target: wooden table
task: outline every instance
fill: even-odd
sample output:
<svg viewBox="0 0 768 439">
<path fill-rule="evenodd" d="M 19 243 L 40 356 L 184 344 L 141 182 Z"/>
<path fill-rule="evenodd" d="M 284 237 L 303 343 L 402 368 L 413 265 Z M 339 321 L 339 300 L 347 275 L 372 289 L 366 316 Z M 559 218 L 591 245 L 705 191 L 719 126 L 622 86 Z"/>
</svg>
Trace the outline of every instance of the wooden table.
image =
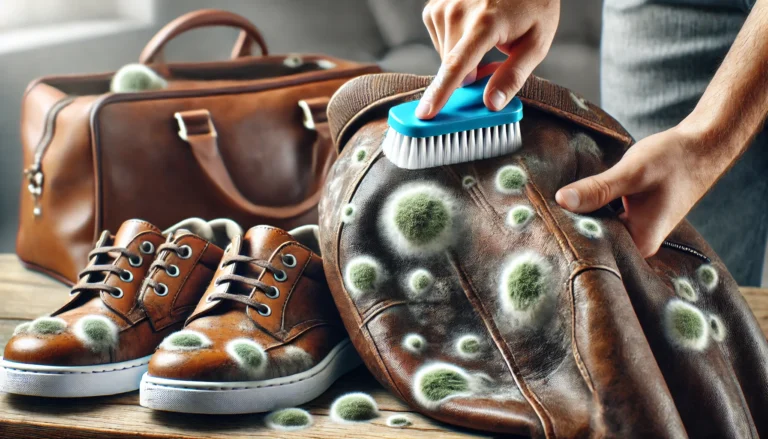
<svg viewBox="0 0 768 439">
<path fill-rule="evenodd" d="M 138 405 L 138 392 L 115 396 L 79 399 L 50 399 L 12 395 L 0 393 L 0 438 L 93 438 L 97 437 L 120 438 L 229 438 L 242 437 L 319 438 L 443 438 L 491 437 L 464 430 L 452 428 L 411 412 L 408 407 L 381 387 L 363 367 L 346 376 L 318 399 L 305 406 L 314 416 L 315 424 L 311 428 L 295 432 L 277 432 L 263 427 L 263 415 L 232 415 L 224 416 L 176 414 L 152 411 Z M 66 287 L 41 275 L 22 269 L 14 255 L 0 254 L 0 351 L 4 347 L 17 324 L 51 312 L 68 299 Z M 329 420 L 329 406 L 336 397 L 350 391 L 361 391 L 371 394 L 379 404 L 382 416 L 371 423 L 355 426 L 339 425 Z M 768 290 L 745 288 L 742 292 L 753 309 L 765 333 L 768 334 Z M 386 418 L 395 413 L 406 413 L 414 424 L 405 430 L 386 427 Z"/>
</svg>

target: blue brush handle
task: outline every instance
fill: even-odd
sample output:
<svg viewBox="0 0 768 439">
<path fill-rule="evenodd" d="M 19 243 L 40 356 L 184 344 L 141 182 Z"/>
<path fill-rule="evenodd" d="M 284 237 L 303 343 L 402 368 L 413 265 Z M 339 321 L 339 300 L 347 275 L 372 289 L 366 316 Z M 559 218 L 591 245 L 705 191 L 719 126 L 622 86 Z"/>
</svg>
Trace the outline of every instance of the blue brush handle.
<svg viewBox="0 0 768 439">
<path fill-rule="evenodd" d="M 388 120 L 389 126 L 399 133 L 409 137 L 422 138 L 503 125 L 519 122 L 523 116 L 522 102 L 515 96 L 504 109 L 495 112 L 488 109 L 483 102 L 483 94 L 490 77 L 486 77 L 467 86 L 457 89 L 451 96 L 442 110 L 432 120 L 420 120 L 414 114 L 419 101 L 412 101 L 390 108 Z"/>
</svg>

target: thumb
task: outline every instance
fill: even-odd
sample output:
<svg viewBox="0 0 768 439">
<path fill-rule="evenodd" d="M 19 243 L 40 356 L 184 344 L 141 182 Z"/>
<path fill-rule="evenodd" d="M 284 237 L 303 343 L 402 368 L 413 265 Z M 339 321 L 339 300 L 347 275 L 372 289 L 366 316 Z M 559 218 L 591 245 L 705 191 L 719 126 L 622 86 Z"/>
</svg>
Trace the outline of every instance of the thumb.
<svg viewBox="0 0 768 439">
<path fill-rule="evenodd" d="M 602 173 L 578 181 L 561 188 L 556 194 L 555 199 L 559 205 L 575 213 L 585 213 L 592 212 L 604 206 L 613 200 L 623 196 L 630 195 L 639 189 L 633 184 L 634 178 L 634 171 L 620 162 L 615 166 Z"/>
</svg>

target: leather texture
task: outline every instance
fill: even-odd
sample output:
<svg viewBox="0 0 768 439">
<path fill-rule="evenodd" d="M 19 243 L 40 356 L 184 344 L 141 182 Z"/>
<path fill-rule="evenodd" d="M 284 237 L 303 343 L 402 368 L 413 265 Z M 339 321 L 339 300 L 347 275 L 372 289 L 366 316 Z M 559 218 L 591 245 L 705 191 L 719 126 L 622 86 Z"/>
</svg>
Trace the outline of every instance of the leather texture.
<svg viewBox="0 0 768 439">
<path fill-rule="evenodd" d="M 149 374 L 155 377 L 183 380 L 220 382 L 270 379 L 300 373 L 321 362 L 336 345 L 348 337 L 335 307 L 326 282 L 321 258 L 313 248 L 303 244 L 287 232 L 270 226 L 255 226 L 244 235 L 234 238 L 204 295 L 180 334 L 191 332 L 202 335 L 209 343 L 199 349 L 177 349 L 172 343 L 159 349 L 153 356 L 149 365 Z M 256 343 L 266 356 L 260 367 L 249 367 L 236 360 L 228 347 L 234 341 Z M 270 264 L 287 275 L 284 279 L 258 265 L 244 261 L 227 263 L 232 256 L 247 257 Z M 237 281 L 222 281 L 231 274 L 263 283 L 262 288 Z M 277 287 L 278 295 L 270 293 L 272 287 Z M 293 261 L 292 266 L 285 264 L 286 257 Z M 270 313 L 262 312 L 261 306 L 267 306 Z M 250 304 L 231 299 L 233 297 L 246 301 Z"/>
<path fill-rule="evenodd" d="M 318 119 L 311 129 L 305 126 L 301 101 L 326 102 L 344 81 L 362 74 L 380 71 L 378 67 L 319 55 L 285 55 L 239 56 L 229 61 L 165 64 L 157 55 L 169 38 L 191 28 L 222 25 L 239 27 L 267 53 L 256 28 L 241 17 L 224 11 L 202 10 L 179 18 L 157 33 L 141 57 L 168 82 L 165 89 L 132 93 L 109 93 L 113 73 L 45 77 L 32 82 L 25 93 L 21 113 L 25 180 L 22 185 L 17 253 L 26 265 L 71 284 L 87 262 L 86 256 L 102 229 L 115 229 L 128 218 L 143 218 L 163 229 L 187 217 L 231 218 L 242 224 L 272 224 L 286 229 L 317 221 L 316 206 L 326 174 L 335 157 L 327 123 L 315 105 L 312 115 Z M 235 51 L 245 53 L 250 45 L 241 37 Z M 179 134 L 186 128 L 186 140 Z"/>
<path fill-rule="evenodd" d="M 165 235 L 156 226 L 141 220 L 129 220 L 122 225 L 114 236 L 105 230 L 95 249 L 111 246 L 123 249 L 139 257 L 139 264 L 132 264 L 128 255 L 117 252 L 111 252 L 92 257 L 87 267 L 100 265 L 111 266 L 116 272 L 103 271 L 83 275 L 73 289 L 71 300 L 50 316 L 64 321 L 66 327 L 55 333 L 40 333 L 33 322 L 31 328 L 15 334 L 6 345 L 4 359 L 16 362 L 58 366 L 82 366 L 114 363 L 138 359 L 152 354 L 166 336 L 180 329 L 199 301 L 214 274 L 224 251 L 215 243 L 183 229 L 167 231 Z M 95 317 L 105 318 L 114 325 L 116 337 L 95 342 L 84 336 L 85 331 L 77 325 Z M 119 290 L 119 294 L 96 288 L 80 289 L 96 283 L 102 283 Z M 124 280 L 116 271 L 130 273 L 131 281 Z M 172 272 L 159 265 L 159 261 L 168 267 L 177 267 Z M 173 251 L 186 246 L 192 251 Z M 153 282 L 165 288 L 152 287 Z"/>
<path fill-rule="evenodd" d="M 383 156 L 380 148 L 387 130 L 386 115 L 391 105 L 419 98 L 432 78 L 387 74 L 350 80 L 332 99 L 327 116 L 341 153 L 330 174 L 320 206 L 321 242 L 327 279 L 349 335 L 368 368 L 382 384 L 421 413 L 451 424 L 487 431 L 533 437 L 670 437 L 757 438 L 768 434 L 768 344 L 734 280 L 706 242 L 686 221 L 679 225 L 654 257 L 644 261 L 614 210 L 607 207 L 589 215 L 574 215 L 557 206 L 554 197 L 557 188 L 610 167 L 633 144 L 631 137 L 607 113 L 568 90 L 532 76 L 519 94 L 524 104 L 521 151 L 508 156 L 417 171 L 398 169 Z"/>
</svg>

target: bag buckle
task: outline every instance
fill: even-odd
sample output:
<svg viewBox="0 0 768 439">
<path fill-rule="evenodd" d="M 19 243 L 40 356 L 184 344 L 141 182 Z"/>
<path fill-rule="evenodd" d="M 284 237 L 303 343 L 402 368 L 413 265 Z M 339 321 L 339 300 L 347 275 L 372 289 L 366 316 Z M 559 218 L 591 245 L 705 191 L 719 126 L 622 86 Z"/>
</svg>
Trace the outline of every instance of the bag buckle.
<svg viewBox="0 0 768 439">
<path fill-rule="evenodd" d="M 316 131 L 318 124 L 327 122 L 327 116 L 326 112 L 328 103 L 330 99 L 327 97 L 319 97 L 299 101 L 298 104 L 303 113 L 303 123 L 306 128 L 310 130 Z"/>
<path fill-rule="evenodd" d="M 173 113 L 178 123 L 179 129 L 178 134 L 181 139 L 188 142 L 189 135 L 209 135 L 213 137 L 217 137 L 217 133 L 214 126 L 210 113 L 207 109 L 201 109 Z"/>
</svg>

